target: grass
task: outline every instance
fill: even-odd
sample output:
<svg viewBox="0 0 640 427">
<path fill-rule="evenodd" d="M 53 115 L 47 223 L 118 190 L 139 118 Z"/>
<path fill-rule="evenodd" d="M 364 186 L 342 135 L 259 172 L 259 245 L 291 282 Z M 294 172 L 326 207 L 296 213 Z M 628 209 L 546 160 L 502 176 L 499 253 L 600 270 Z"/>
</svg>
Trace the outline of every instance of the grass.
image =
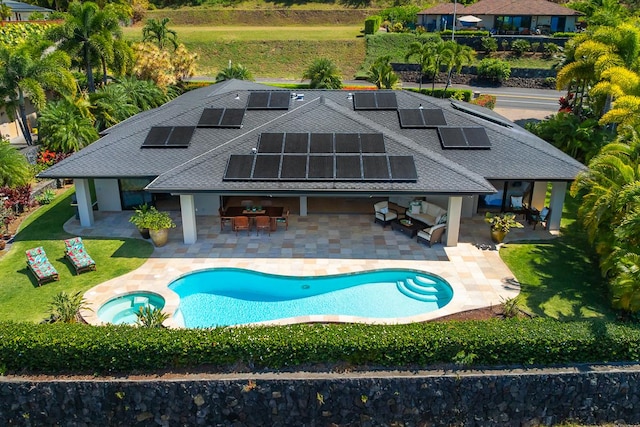
<svg viewBox="0 0 640 427">
<path fill-rule="evenodd" d="M 587 318 L 601 318 L 611 320 L 615 320 L 615 312 L 611 309 L 607 295 L 606 282 L 602 279 L 595 254 L 587 240 L 585 233 L 576 220 L 576 214 L 579 202 L 568 195 L 565 200 L 565 207 L 561 226 L 562 236 L 551 241 L 511 243 L 501 248 L 500 255 L 521 284 L 521 294 L 520 298 L 523 308 L 539 316 L 546 316 L 562 320 L 575 320 Z"/>
<path fill-rule="evenodd" d="M 40 208 L 29 216 L 23 223 L 9 252 L 0 257 L 0 320 L 39 322 L 47 317 L 49 304 L 53 296 L 62 291 L 69 293 L 84 292 L 100 283 L 122 275 L 141 266 L 152 253 L 153 248 L 150 243 L 137 239 L 115 239 L 83 238 L 87 251 L 96 261 L 97 271 L 83 273 L 77 277 L 72 266 L 65 260 L 63 239 L 74 237 L 63 230 L 63 224 L 75 213 L 70 205 L 73 189 L 69 189 L 50 204 Z M 26 267 L 25 250 L 39 246 L 43 246 L 50 260 L 60 275 L 60 281 L 50 282 L 39 287 L 32 274 Z"/>
</svg>

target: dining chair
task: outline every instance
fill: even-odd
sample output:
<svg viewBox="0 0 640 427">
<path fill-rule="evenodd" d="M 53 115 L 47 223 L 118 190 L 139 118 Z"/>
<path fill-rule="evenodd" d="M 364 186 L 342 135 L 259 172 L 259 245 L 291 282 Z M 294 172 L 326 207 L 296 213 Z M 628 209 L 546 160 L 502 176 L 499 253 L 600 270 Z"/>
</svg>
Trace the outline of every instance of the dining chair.
<svg viewBox="0 0 640 427">
<path fill-rule="evenodd" d="M 219 208 L 220 224 L 220 231 L 223 231 L 225 225 L 227 225 L 231 228 L 233 228 L 233 218 L 231 217 L 226 216 L 226 214 L 225 210 L 221 207 Z"/>
<path fill-rule="evenodd" d="M 290 210 L 285 208 L 281 217 L 276 218 L 276 224 L 284 224 L 285 226 L 285 230 L 288 230 L 288 219 L 290 211 L 288 211 Z"/>
<path fill-rule="evenodd" d="M 255 218 L 256 230 L 256 234 L 259 234 L 260 230 L 267 231 L 270 236 L 271 226 L 271 218 L 268 216 L 257 216 Z"/>
<path fill-rule="evenodd" d="M 249 217 L 245 216 L 238 216 L 233 218 L 233 228 L 237 235 L 239 230 L 240 231 L 247 230 L 248 235 L 250 232 L 250 224 Z"/>
</svg>

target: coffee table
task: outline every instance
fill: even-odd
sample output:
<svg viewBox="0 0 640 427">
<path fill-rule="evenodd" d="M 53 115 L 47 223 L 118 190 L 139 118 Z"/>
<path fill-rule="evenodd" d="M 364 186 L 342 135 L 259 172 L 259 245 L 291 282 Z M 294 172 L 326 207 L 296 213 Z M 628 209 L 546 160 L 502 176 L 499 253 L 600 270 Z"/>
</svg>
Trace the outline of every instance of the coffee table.
<svg viewBox="0 0 640 427">
<path fill-rule="evenodd" d="M 414 220 L 409 224 L 404 224 L 399 220 L 393 220 L 391 223 L 392 230 L 398 231 L 406 235 L 411 238 L 415 237 L 417 235 L 418 231 L 424 228 L 424 224 L 418 222 Z"/>
</svg>

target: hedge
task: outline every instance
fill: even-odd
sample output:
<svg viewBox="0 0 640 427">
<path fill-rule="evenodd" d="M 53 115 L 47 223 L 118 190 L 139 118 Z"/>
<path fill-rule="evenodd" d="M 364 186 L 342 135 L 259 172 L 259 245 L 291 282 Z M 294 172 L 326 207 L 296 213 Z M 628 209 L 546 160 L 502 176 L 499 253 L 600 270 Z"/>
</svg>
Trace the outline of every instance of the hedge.
<svg viewBox="0 0 640 427">
<path fill-rule="evenodd" d="M 382 17 L 375 15 L 370 17 L 365 20 L 364 33 L 365 35 L 370 34 L 375 34 L 379 29 L 382 23 Z"/>
<path fill-rule="evenodd" d="M 192 368 L 205 365 L 210 369 L 224 369 L 240 363 L 255 369 L 295 367 L 307 364 L 345 362 L 354 366 L 411 368 L 454 363 L 480 366 L 513 365 L 542 365 L 580 363 L 637 361 L 640 355 L 640 326 L 636 324 L 622 324 L 599 320 L 562 322 L 551 319 L 505 320 L 424 323 L 404 325 L 310 324 L 273 327 L 235 327 L 204 329 L 182 329 L 142 328 L 127 326 L 95 326 L 76 324 L 54 324 L 0 323 L 0 373 L 47 373 L 64 372 L 102 374 L 108 373 L 149 372 L 175 368 Z"/>
<path fill-rule="evenodd" d="M 468 102 L 472 99 L 473 91 L 468 89 L 449 89 L 445 90 L 441 88 L 431 89 L 424 88 L 420 90 L 416 88 L 407 88 L 407 90 L 431 96 L 438 98 L 452 98 L 462 100 Z"/>
</svg>

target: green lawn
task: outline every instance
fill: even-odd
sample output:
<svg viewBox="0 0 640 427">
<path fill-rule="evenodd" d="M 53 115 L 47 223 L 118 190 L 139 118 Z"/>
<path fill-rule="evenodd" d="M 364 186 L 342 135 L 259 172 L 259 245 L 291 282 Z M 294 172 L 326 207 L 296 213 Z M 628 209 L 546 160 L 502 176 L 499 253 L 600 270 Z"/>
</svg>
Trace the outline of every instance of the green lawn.
<svg viewBox="0 0 640 427">
<path fill-rule="evenodd" d="M 105 239 L 83 238 L 88 252 L 96 262 L 98 271 L 86 272 L 76 277 L 75 271 L 64 257 L 64 247 L 63 240 L 72 236 L 63 231 L 62 225 L 75 213 L 70 205 L 73 188 L 54 200 L 52 204 L 39 209 L 25 220 L 10 251 L 0 258 L 0 320 L 27 321 L 38 322 L 47 316 L 49 303 L 54 295 L 61 291 L 69 293 L 83 292 L 98 284 L 131 271 L 141 266 L 152 253 L 153 248 L 150 243 L 137 239 Z M 39 246 L 43 246 L 50 260 L 60 275 L 60 281 L 50 282 L 38 287 L 33 275 L 26 267 L 25 250 Z"/>
<path fill-rule="evenodd" d="M 550 241 L 506 244 L 499 253 L 522 286 L 520 299 L 524 308 L 537 315 L 551 317 L 563 320 L 574 320 L 584 318 L 599 318 L 614 319 L 615 315 L 609 304 L 605 282 L 601 276 L 596 257 L 587 240 L 585 233 L 575 219 L 578 203 L 574 198 L 567 196 L 563 216 L 561 237 Z"/>
</svg>

